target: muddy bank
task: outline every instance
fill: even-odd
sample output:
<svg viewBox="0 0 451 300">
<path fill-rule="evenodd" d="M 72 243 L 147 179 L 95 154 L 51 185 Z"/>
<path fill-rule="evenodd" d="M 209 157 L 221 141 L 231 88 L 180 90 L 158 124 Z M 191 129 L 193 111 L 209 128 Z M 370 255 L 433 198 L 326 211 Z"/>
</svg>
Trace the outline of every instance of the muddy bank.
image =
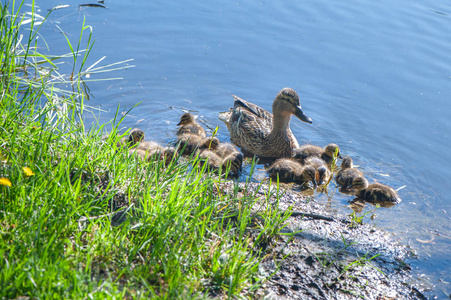
<svg viewBox="0 0 451 300">
<path fill-rule="evenodd" d="M 283 212 L 293 205 L 293 213 L 283 231 L 292 235 L 282 235 L 279 239 L 270 241 L 264 248 L 263 262 L 260 267 L 260 273 L 270 278 L 258 292 L 258 297 L 266 299 L 421 299 L 426 299 L 422 292 L 412 284 L 409 265 L 404 261 L 414 255 L 408 246 L 398 244 L 393 236 L 370 224 L 358 224 L 348 216 L 336 214 L 323 205 L 316 203 L 314 197 L 307 197 L 293 191 L 287 186 L 281 186 L 282 195 L 280 199 L 279 208 Z M 268 192 L 268 186 L 262 185 L 259 192 L 262 196 Z M 227 183 L 222 187 L 225 192 L 232 187 L 232 183 Z M 251 184 L 252 189 L 258 188 L 258 184 Z"/>
</svg>

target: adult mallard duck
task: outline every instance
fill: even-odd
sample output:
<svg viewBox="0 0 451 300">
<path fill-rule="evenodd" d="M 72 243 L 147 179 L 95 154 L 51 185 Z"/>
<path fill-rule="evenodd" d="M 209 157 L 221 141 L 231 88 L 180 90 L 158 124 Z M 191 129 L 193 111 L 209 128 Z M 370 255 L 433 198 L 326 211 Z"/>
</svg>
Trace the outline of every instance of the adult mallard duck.
<svg viewBox="0 0 451 300">
<path fill-rule="evenodd" d="M 337 153 L 337 157 L 341 158 L 338 145 L 331 143 L 323 148 L 313 145 L 308 144 L 300 146 L 299 148 L 294 149 L 293 153 L 293 158 L 301 163 L 305 163 L 305 160 L 311 157 L 315 157 L 320 158 L 326 162 L 329 166 L 332 163 L 336 152 Z"/>
<path fill-rule="evenodd" d="M 202 138 L 206 138 L 206 133 L 204 129 L 201 125 L 197 123 L 195 118 L 193 114 L 189 113 L 184 113 L 181 117 L 180 122 L 176 126 L 180 126 L 177 132 L 177 136 L 180 137 L 183 135 L 193 135 L 198 136 Z"/>
<path fill-rule="evenodd" d="M 374 183 L 369 185 L 367 180 L 364 176 L 359 176 L 353 180 L 352 184 L 350 185 L 348 189 L 355 191 L 355 195 L 359 198 L 368 202 L 375 204 L 380 204 L 385 206 L 389 206 L 400 203 L 401 199 L 398 195 L 396 191 L 392 188 L 386 185 L 378 183 Z"/>
<path fill-rule="evenodd" d="M 336 180 L 337 184 L 341 186 L 341 190 L 342 192 L 346 192 L 353 182 L 355 178 L 359 177 L 363 177 L 363 173 L 359 170 L 355 168 L 354 167 L 352 158 L 347 156 L 348 157 L 344 157 L 341 165 L 341 169 L 338 172 L 336 176 Z"/>
<path fill-rule="evenodd" d="M 270 167 L 267 171 L 271 178 L 276 179 L 278 177 L 280 182 L 294 182 L 300 184 L 311 181 L 316 188 L 316 171 L 314 167 L 310 165 L 304 166 L 297 162 L 290 159 L 280 158 L 275 161 Z"/>
<path fill-rule="evenodd" d="M 273 114 L 272 114 L 258 106 L 235 96 L 234 107 L 228 112 L 220 114 L 220 119 L 226 123 L 230 132 L 231 140 L 247 155 L 254 155 L 269 159 L 273 159 L 285 157 L 291 157 L 293 153 L 293 148 L 298 148 L 299 144 L 290 129 L 289 123 L 292 115 L 307 123 L 312 123 L 312 120 L 305 115 L 301 108 L 299 98 L 296 92 L 290 88 L 283 88 L 277 95 L 274 100 L 272 107 Z"/>
</svg>

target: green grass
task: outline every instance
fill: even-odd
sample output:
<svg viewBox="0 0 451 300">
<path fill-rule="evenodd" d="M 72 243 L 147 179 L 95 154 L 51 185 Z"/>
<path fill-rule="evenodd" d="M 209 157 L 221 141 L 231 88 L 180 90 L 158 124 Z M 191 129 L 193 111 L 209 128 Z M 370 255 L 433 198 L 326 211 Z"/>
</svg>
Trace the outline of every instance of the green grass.
<svg viewBox="0 0 451 300">
<path fill-rule="evenodd" d="M 84 25 L 77 45 L 73 46 L 67 39 L 70 55 L 46 56 L 39 53 L 36 38 L 39 29 L 33 21 L 24 26 L 20 11 L 23 3 L 16 7 L 14 1 L 2 6 L 1 25 L 0 175 L 0 299 L 12 299 L 24 296 L 34 298 L 159 298 L 163 299 L 225 297 L 251 297 L 265 279 L 258 275 L 258 265 L 265 253 L 261 245 L 270 243 L 284 225 L 288 214 L 282 217 L 278 212 L 278 203 L 269 203 L 272 193 L 261 197 L 246 187 L 240 188 L 235 183 L 227 193 L 221 189 L 226 180 L 201 167 L 196 157 L 186 162 L 174 160 L 168 167 L 157 161 L 146 163 L 129 156 L 125 150 L 116 148 L 117 129 L 123 119 L 114 118 L 108 126 L 112 135 L 104 141 L 100 138 L 106 126 L 98 125 L 86 129 L 83 123 L 84 100 L 87 96 L 83 75 L 96 70 L 93 65 L 86 68 L 86 55 L 80 55 L 82 47 L 88 55 L 92 48 L 91 36 L 83 48 L 81 34 L 89 28 Z M 55 60 L 72 59 L 73 66 L 72 73 L 67 76 L 60 75 Z M 66 78 L 71 85 L 67 91 L 55 85 L 55 78 Z M 128 215 L 124 223 L 117 224 L 115 210 Z M 27 39 L 20 42 L 20 33 L 26 33 Z M 112 64 L 101 68 L 111 70 Z"/>
</svg>

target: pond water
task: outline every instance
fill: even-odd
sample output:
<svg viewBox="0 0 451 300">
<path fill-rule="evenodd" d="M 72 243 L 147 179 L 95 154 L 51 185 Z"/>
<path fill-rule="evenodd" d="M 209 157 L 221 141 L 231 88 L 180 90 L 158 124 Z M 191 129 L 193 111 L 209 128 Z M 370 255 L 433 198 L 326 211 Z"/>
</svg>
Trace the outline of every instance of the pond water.
<svg viewBox="0 0 451 300">
<path fill-rule="evenodd" d="M 304 112 L 314 121 L 311 125 L 292 118 L 291 128 L 300 143 L 311 143 L 323 146 L 332 142 L 339 144 L 342 154 L 351 156 L 369 178 L 396 188 L 405 187 L 398 191 L 404 202 L 392 208 L 381 208 L 376 211 L 375 224 L 395 234 L 399 241 L 410 245 L 419 258 L 412 261 L 414 279 L 440 299 L 451 293 L 451 206 L 450 187 L 451 165 L 447 151 L 451 146 L 451 29 L 451 3 L 445 0 L 317 1 L 218 1 L 202 3 L 198 1 L 106 1 L 107 9 L 91 7 L 78 8 L 84 1 L 39 1 L 41 15 L 55 5 L 70 4 L 69 8 L 53 11 L 42 33 L 54 54 L 70 51 L 62 35 L 56 29 L 56 23 L 76 44 L 84 17 L 93 30 L 95 44 L 87 65 L 105 56 L 104 64 L 133 59 L 129 68 L 108 74 L 95 75 L 91 79 L 122 76 L 121 80 L 92 82 L 88 85 L 93 96 L 88 104 L 105 110 L 96 116 L 102 123 L 112 119 L 120 103 L 122 111 L 140 103 L 122 122 L 123 127 L 140 127 L 145 131 L 146 137 L 164 143 L 172 141 L 183 108 L 193 110 L 210 129 L 219 126 L 219 139 L 228 141 L 227 127 L 217 118 L 219 112 L 228 110 L 233 102 L 232 93 L 269 110 L 276 94 L 282 87 L 290 87 L 299 92 Z M 349 215 L 349 197 L 336 192 L 332 197 L 318 193 L 316 200 Z"/>
</svg>

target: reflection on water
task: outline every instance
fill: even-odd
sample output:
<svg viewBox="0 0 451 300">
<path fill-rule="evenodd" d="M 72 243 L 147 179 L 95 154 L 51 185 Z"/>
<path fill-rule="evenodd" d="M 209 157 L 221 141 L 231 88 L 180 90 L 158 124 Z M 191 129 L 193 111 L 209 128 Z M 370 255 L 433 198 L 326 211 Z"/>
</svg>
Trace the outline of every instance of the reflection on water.
<svg viewBox="0 0 451 300">
<path fill-rule="evenodd" d="M 400 241 L 411 245 L 421 258 L 413 263 L 414 271 L 433 280 L 435 294 L 451 293 L 451 263 L 448 249 L 451 245 L 451 204 L 448 187 L 451 170 L 449 166 L 451 92 L 451 61 L 449 57 L 451 34 L 449 27 L 451 8 L 446 1 L 334 1 L 330 0 L 303 2 L 269 1 L 253 2 L 230 1 L 202 2 L 137 0 L 132 3 L 126 1 L 106 2 L 107 9 L 73 6 L 52 12 L 49 20 L 63 29 L 73 41 L 77 39 L 83 18 L 92 26 L 96 42 L 87 65 L 106 55 L 108 63 L 133 58 L 136 67 L 119 71 L 116 75 L 124 80 L 90 83 L 90 88 L 95 98 L 88 103 L 107 111 L 96 116 L 102 121 L 108 121 L 114 116 L 118 103 L 126 110 L 140 103 L 122 122 L 123 127 L 139 127 L 145 130 L 145 136 L 167 144 L 175 139 L 175 128 L 184 108 L 199 112 L 199 119 L 211 130 L 219 126 L 218 137 L 225 142 L 229 134 L 224 124 L 217 119 L 219 112 L 228 110 L 233 101 L 232 93 L 269 110 L 276 93 L 283 87 L 292 87 L 299 93 L 304 112 L 314 120 L 312 126 L 293 119 L 290 127 L 300 143 L 310 143 L 323 146 L 333 142 L 339 145 L 343 155 L 350 156 L 369 179 L 397 188 L 405 186 L 399 193 L 404 202 L 391 208 L 376 209 L 376 224 L 396 234 Z M 349 214 L 352 210 L 349 205 L 354 196 L 342 194 L 331 184 L 327 194 L 315 192 L 316 196 L 313 200 Z M 46 27 L 46 39 L 56 53 L 67 52 L 64 40 L 50 22 Z M 59 0 L 40 1 L 41 11 L 63 3 Z M 264 170 L 256 170 L 254 180 L 265 178 Z M 375 207 L 366 205 L 362 213 Z"/>
</svg>

